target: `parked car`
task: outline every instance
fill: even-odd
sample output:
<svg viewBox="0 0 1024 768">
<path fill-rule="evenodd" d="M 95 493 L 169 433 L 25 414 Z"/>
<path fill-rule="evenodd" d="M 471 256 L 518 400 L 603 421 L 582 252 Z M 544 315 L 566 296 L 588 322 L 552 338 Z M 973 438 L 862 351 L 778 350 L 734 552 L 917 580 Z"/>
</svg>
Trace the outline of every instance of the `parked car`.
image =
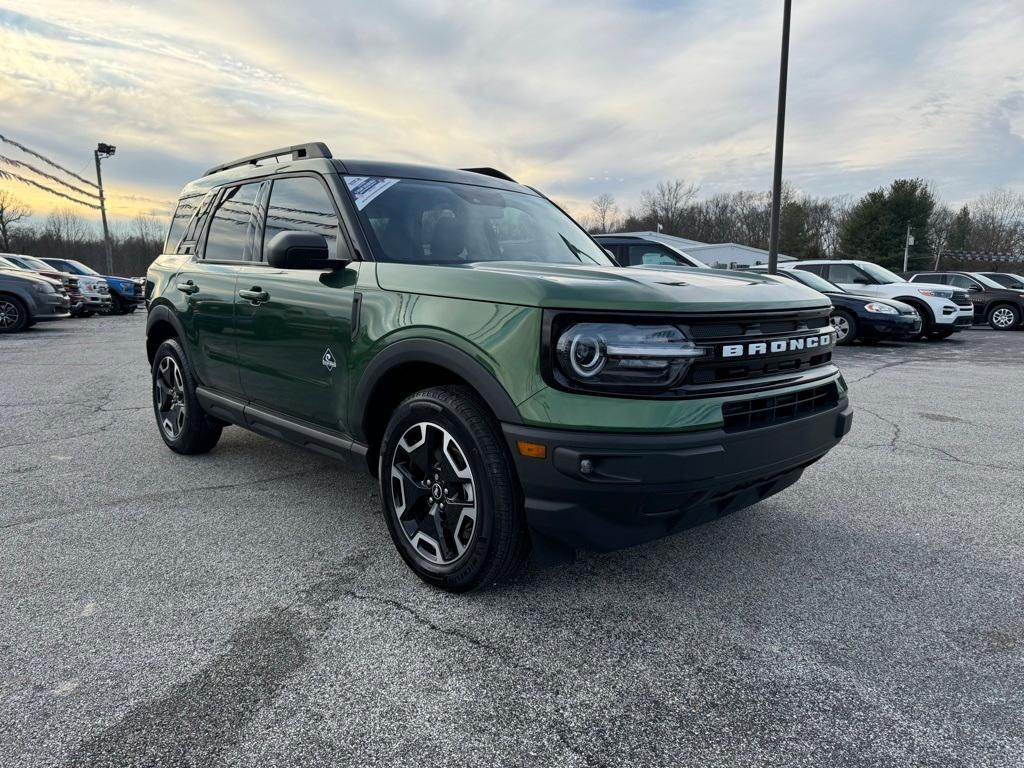
<svg viewBox="0 0 1024 768">
<path fill-rule="evenodd" d="M 946 338 L 973 325 L 974 307 L 966 291 L 939 284 L 911 283 L 880 265 L 860 260 L 807 260 L 779 264 L 779 270 L 798 269 L 816 274 L 847 290 L 860 295 L 897 300 L 914 307 L 922 318 L 921 337 L 937 339 Z"/>
<path fill-rule="evenodd" d="M 703 269 L 708 269 L 706 265 L 683 252 L 674 241 L 679 239 L 666 235 L 642 232 L 644 233 L 624 233 L 595 235 L 594 239 L 610 252 L 621 266 L 630 266 L 673 265 Z"/>
<path fill-rule="evenodd" d="M 143 299 L 145 283 L 144 278 L 128 278 L 102 275 L 95 270 L 79 261 L 71 259 L 47 258 L 41 258 L 42 261 L 63 272 L 80 276 L 84 275 L 100 277 L 107 282 L 111 301 L 111 314 L 127 314 L 135 311 L 138 305 Z"/>
<path fill-rule="evenodd" d="M 108 311 L 111 306 L 108 284 L 102 278 L 85 275 L 73 275 L 61 272 L 35 257 L 19 254 L 2 253 L 0 257 L 19 268 L 66 282 L 72 303 L 71 312 L 72 317 L 87 317 L 102 311 Z"/>
<path fill-rule="evenodd" d="M 547 563 L 570 557 L 575 548 L 614 549 L 658 538 L 751 505 L 787 487 L 845 436 L 853 420 L 845 384 L 832 360 L 831 304 L 819 292 L 763 276 L 690 269 L 618 269 L 590 236 L 542 194 L 493 169 L 440 169 L 389 162 L 335 160 L 323 143 L 279 149 L 215 167 L 183 189 L 178 208 L 198 208 L 193 215 L 174 215 L 163 254 L 151 265 L 147 339 L 157 431 L 170 450 L 189 455 L 210 451 L 230 423 L 365 467 L 378 476 L 388 530 L 402 558 L 425 582 L 460 592 L 510 576 L 532 550 Z"/>
<path fill-rule="evenodd" d="M 988 272 L 981 272 L 980 274 L 994 281 L 1003 286 L 1017 290 L 1024 290 L 1024 276 L 1012 273 Z"/>
<path fill-rule="evenodd" d="M 4 268 L 0 264 L 0 333 L 11 333 L 21 331 L 39 322 L 62 319 L 70 316 L 70 301 L 60 282 L 37 275 L 30 271 Z"/>
<path fill-rule="evenodd" d="M 919 313 L 910 305 L 898 301 L 858 295 L 851 293 L 815 274 L 802 270 L 780 270 L 777 274 L 780 279 L 792 279 L 829 297 L 834 307 L 830 321 L 837 334 L 836 344 L 847 345 L 857 341 L 904 340 L 915 338 L 920 334 L 922 323 Z M 754 266 L 749 270 L 767 274 L 767 266 Z"/>
<path fill-rule="evenodd" d="M 921 272 L 913 274 L 909 279 L 914 283 L 923 282 L 944 284 L 967 291 L 973 304 L 975 321 L 988 323 L 990 327 L 996 330 L 1008 330 L 1019 327 L 1024 321 L 1024 290 L 1008 288 L 980 273 L 955 271 Z"/>
<path fill-rule="evenodd" d="M 23 272 L 32 272 L 37 275 L 43 276 L 47 279 L 56 280 L 60 282 L 69 297 L 72 307 L 80 305 L 82 300 L 77 278 L 70 275 L 53 272 L 37 272 L 14 262 L 0 254 L 0 269 L 11 270 Z"/>
</svg>

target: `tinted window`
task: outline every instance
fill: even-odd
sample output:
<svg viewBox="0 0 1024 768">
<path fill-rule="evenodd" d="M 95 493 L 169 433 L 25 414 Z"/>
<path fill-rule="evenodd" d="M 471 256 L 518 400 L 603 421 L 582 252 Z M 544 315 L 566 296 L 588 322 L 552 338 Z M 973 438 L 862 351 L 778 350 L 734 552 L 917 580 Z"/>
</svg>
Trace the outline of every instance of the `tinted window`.
<svg viewBox="0 0 1024 768">
<path fill-rule="evenodd" d="M 977 282 L 963 275 L 946 275 L 945 283 L 958 288 L 965 289 L 969 289 L 973 287 L 979 287 Z"/>
<path fill-rule="evenodd" d="M 794 268 L 820 276 L 824 276 L 824 265 L 813 264 L 811 265 L 798 265 Z"/>
<path fill-rule="evenodd" d="M 181 198 L 173 216 L 164 248 L 165 252 L 175 252 L 193 215 L 198 208 L 201 198 L 200 194 Z"/>
<path fill-rule="evenodd" d="M 648 243 L 628 246 L 628 262 L 629 266 L 646 265 L 685 265 L 683 260 L 664 247 Z"/>
<path fill-rule="evenodd" d="M 535 195 L 465 184 L 419 180 L 348 176 L 345 180 L 364 230 L 372 238 L 376 256 L 380 261 L 431 264 L 457 264 L 479 262 L 518 261 L 611 265 L 607 255 L 577 224 L 547 200 Z"/>
<path fill-rule="evenodd" d="M 847 264 L 833 264 L 827 266 L 828 272 L 827 280 L 837 284 L 870 284 L 871 282 L 864 273 L 860 271 L 857 267 Z"/>
<path fill-rule="evenodd" d="M 321 234 L 326 238 L 330 259 L 336 258 L 339 233 L 339 223 L 336 211 L 326 188 L 318 179 L 311 177 L 291 177 L 273 181 L 263 237 L 264 260 L 268 243 L 281 231 L 309 231 Z"/>
<path fill-rule="evenodd" d="M 177 254 L 190 254 L 196 251 L 196 242 L 202 232 L 213 202 L 217 197 L 217 192 L 209 192 L 203 199 L 196 214 L 192 218 L 187 227 L 186 231 L 176 249 Z"/>
<path fill-rule="evenodd" d="M 208 260 L 242 261 L 251 258 L 253 221 L 251 216 L 253 203 L 259 188 L 259 182 L 229 189 L 221 201 L 211 219 L 203 257 Z"/>
</svg>

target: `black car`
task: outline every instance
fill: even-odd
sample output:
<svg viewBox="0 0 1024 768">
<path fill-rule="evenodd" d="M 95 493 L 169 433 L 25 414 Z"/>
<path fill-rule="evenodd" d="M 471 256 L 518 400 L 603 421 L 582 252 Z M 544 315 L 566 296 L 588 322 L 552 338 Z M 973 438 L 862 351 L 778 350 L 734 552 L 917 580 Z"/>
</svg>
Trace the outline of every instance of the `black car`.
<svg viewBox="0 0 1024 768">
<path fill-rule="evenodd" d="M 885 340 L 908 340 L 920 335 L 922 320 L 916 309 L 900 301 L 852 294 L 823 278 L 810 272 L 786 269 L 778 272 L 778 277 L 793 280 L 829 296 L 834 306 L 831 323 L 837 334 L 836 344 L 847 345 L 856 340 L 866 341 Z M 767 267 L 752 267 L 751 271 L 766 272 Z"/>
<path fill-rule="evenodd" d="M 980 272 L 979 274 L 984 276 L 994 281 L 1007 288 L 1018 290 L 1024 290 L 1024 276 L 1012 273 L 992 272 Z"/>
<path fill-rule="evenodd" d="M 986 322 L 993 330 L 1009 330 L 1020 327 L 1024 321 L 1024 290 L 1009 288 L 979 272 L 953 271 L 920 272 L 907 277 L 912 282 L 941 283 L 966 290 L 974 306 L 975 322 Z"/>
</svg>

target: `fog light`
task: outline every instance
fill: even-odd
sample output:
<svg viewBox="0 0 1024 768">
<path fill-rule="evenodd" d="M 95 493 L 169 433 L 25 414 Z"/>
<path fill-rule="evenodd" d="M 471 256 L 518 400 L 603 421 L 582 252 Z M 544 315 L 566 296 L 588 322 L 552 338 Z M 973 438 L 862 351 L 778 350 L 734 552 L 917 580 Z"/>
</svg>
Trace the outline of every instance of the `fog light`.
<svg viewBox="0 0 1024 768">
<path fill-rule="evenodd" d="M 588 475 L 592 473 L 593 469 L 593 462 L 589 459 L 581 459 L 579 467 L 581 474 Z"/>
</svg>

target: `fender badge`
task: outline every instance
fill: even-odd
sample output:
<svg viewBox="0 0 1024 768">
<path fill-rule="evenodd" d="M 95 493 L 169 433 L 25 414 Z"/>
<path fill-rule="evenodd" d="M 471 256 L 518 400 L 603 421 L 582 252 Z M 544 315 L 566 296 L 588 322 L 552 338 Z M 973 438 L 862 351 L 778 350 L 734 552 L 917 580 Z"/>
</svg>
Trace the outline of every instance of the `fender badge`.
<svg viewBox="0 0 1024 768">
<path fill-rule="evenodd" d="M 337 363 L 330 349 L 328 348 L 323 355 L 321 364 L 331 372 L 337 367 Z"/>
</svg>

